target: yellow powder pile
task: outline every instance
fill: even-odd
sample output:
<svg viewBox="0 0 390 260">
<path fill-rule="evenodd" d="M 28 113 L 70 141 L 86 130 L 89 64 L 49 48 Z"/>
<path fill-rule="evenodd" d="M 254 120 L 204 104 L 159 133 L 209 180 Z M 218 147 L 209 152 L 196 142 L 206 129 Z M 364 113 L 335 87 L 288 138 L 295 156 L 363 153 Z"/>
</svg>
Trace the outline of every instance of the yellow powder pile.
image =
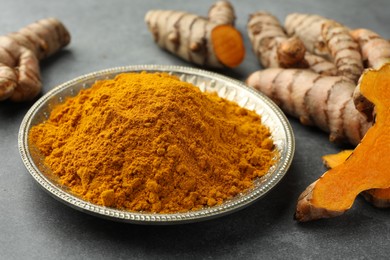
<svg viewBox="0 0 390 260">
<path fill-rule="evenodd" d="M 254 179 L 265 174 L 273 163 L 275 152 L 268 128 L 261 124 L 261 119 L 256 113 L 247 110 L 214 94 L 202 93 L 197 87 L 164 73 L 130 73 L 118 75 L 115 79 L 98 81 L 91 88 L 81 91 L 78 95 L 55 107 L 47 121 L 32 128 L 30 134 L 30 140 L 45 156 L 45 163 L 58 178 L 60 183 L 68 187 L 76 195 L 93 203 L 125 210 L 165 213 L 180 212 L 199 209 L 203 207 L 216 205 L 252 187 Z"/>
</svg>

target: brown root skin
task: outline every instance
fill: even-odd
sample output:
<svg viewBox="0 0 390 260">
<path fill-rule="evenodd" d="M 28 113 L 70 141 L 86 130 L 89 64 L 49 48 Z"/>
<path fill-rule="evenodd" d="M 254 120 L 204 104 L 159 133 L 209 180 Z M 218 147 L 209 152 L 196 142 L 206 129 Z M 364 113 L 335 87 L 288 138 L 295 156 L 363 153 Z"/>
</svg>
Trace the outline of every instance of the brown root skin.
<svg viewBox="0 0 390 260">
<path fill-rule="evenodd" d="M 328 60 L 331 60 L 331 56 L 324 39 L 322 37 L 321 32 L 324 25 L 329 19 L 323 17 L 318 15 L 303 14 L 297 13 L 292 13 L 286 16 L 286 17 L 284 26 L 288 35 L 291 36 L 297 35 L 301 39 L 307 50 L 311 53 L 322 57 Z"/>
<path fill-rule="evenodd" d="M 219 1 L 218 1 L 211 6 L 208 13 L 208 17 L 210 22 L 215 24 L 228 25 L 234 26 L 236 18 L 234 9 L 231 3 L 227 1 L 223 0 Z"/>
<path fill-rule="evenodd" d="M 211 7 L 208 19 L 204 18 L 198 15 L 180 11 L 164 10 L 150 10 L 145 16 L 145 21 L 156 42 L 160 47 L 185 60 L 205 67 L 214 68 L 235 67 L 242 63 L 245 55 L 244 41 L 239 31 L 231 25 L 234 21 L 234 11 L 231 5 L 225 1 L 220 1 Z"/>
<path fill-rule="evenodd" d="M 326 76 L 336 76 L 338 75 L 338 71 L 336 67 L 333 62 L 330 62 L 320 56 L 315 55 L 308 52 L 306 52 L 305 55 L 304 59 L 310 69 L 315 72 L 321 75 Z"/>
<path fill-rule="evenodd" d="M 356 29 L 349 32 L 353 38 L 360 46 L 361 51 L 363 60 L 367 63 L 367 67 L 377 69 L 381 67 L 386 63 L 390 63 L 390 42 L 385 39 L 376 33 L 367 29 Z"/>
<path fill-rule="evenodd" d="M 312 194 L 312 190 L 313 190 L 317 182 L 317 181 L 307 187 L 305 191 L 299 196 L 297 204 L 297 209 L 294 215 L 294 220 L 296 220 L 300 222 L 304 222 L 325 218 L 329 218 L 338 216 L 343 214 L 345 212 L 343 211 L 338 211 L 330 210 L 316 206 L 311 203 Z"/>
<path fill-rule="evenodd" d="M 322 76 L 309 70 L 295 69 L 270 68 L 252 73 L 245 82 L 251 87 L 261 92 L 269 97 L 287 113 L 300 119 L 301 123 L 305 125 L 316 125 L 322 130 L 330 133 L 330 140 L 334 142 L 348 142 L 352 144 L 357 145 L 372 123 L 366 121 L 365 117 L 355 109 L 352 98 L 352 94 L 355 87 L 351 82 L 342 80 L 341 77 Z"/>
<path fill-rule="evenodd" d="M 41 86 L 39 60 L 47 57 L 53 54 L 65 46 L 70 43 L 70 34 L 62 23 L 58 20 L 54 18 L 48 18 L 40 20 L 25 27 L 16 32 L 0 37 L 0 100 L 10 99 L 11 101 L 18 102 L 30 100 L 34 98 L 41 90 Z"/>
<path fill-rule="evenodd" d="M 309 66 L 307 62 L 305 60 L 305 56 L 306 50 L 302 42 L 297 37 L 294 37 L 287 39 L 279 44 L 277 47 L 277 59 L 278 57 L 280 67 L 285 68 L 308 68 Z"/>
<path fill-rule="evenodd" d="M 332 20 L 328 20 L 323 24 L 321 32 L 323 38 L 331 54 L 332 59 L 338 70 L 338 74 L 346 79 L 351 81 L 356 84 L 358 80 L 364 69 L 359 45 L 353 39 L 349 32 L 349 29 L 342 25 Z"/>
<path fill-rule="evenodd" d="M 355 106 L 356 109 L 360 112 L 366 116 L 368 122 L 372 122 L 374 119 L 374 105 L 368 100 L 360 93 L 360 89 L 359 84 L 355 89 L 353 95 L 353 99 Z"/>
<path fill-rule="evenodd" d="M 363 60 L 367 63 L 369 68 L 379 69 L 381 67 L 385 64 L 390 62 L 390 42 L 383 38 L 375 32 L 365 29 L 358 29 L 350 31 L 351 36 L 359 43 L 363 58 Z M 357 109 L 362 113 L 366 115 L 368 121 L 373 121 L 374 108 L 373 104 L 363 96 L 360 92 L 360 81 L 354 92 L 354 102 Z"/>
<path fill-rule="evenodd" d="M 334 21 L 317 15 L 313 15 L 293 13 L 286 17 L 285 26 L 286 30 L 290 36 L 296 36 L 302 41 L 308 52 L 322 57 L 326 60 L 333 62 L 337 68 L 337 75 L 344 77 L 346 80 L 350 80 L 355 83 L 357 82 L 363 70 L 363 63 L 361 58 L 359 45 L 354 40 L 349 33 L 349 29 L 342 25 Z"/>
<path fill-rule="evenodd" d="M 267 68 L 280 67 L 280 63 L 278 57 L 277 50 L 279 44 L 287 40 L 285 33 L 277 18 L 269 13 L 268 12 L 260 11 L 250 15 L 247 26 L 248 35 L 252 44 L 253 50 L 262 66 Z M 293 60 L 288 62 L 294 64 L 299 62 L 299 60 Z M 304 57 L 300 57 L 301 60 Z M 284 49 L 287 47 L 282 47 Z M 290 49 L 290 46 L 287 48 Z"/>
</svg>

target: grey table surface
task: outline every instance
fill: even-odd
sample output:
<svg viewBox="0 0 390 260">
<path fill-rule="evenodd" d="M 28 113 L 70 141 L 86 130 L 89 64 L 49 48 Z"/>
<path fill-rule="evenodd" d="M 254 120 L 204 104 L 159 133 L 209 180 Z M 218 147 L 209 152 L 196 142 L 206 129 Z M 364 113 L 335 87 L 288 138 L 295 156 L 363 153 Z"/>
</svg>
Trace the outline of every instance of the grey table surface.
<svg viewBox="0 0 390 260">
<path fill-rule="evenodd" d="M 18 132 L 21 121 L 33 102 L 18 104 L 1 102 L 0 110 L 0 259 L 215 259 L 387 259 L 390 252 L 390 224 L 389 211 L 376 209 L 358 197 L 351 210 L 341 217 L 302 224 L 296 223 L 293 219 L 297 198 L 302 191 L 325 171 L 320 156 L 345 148 L 329 143 L 326 134 L 315 129 L 300 125 L 296 119 L 289 117 L 296 139 L 296 151 L 292 165 L 283 181 L 262 199 L 244 209 L 221 218 L 191 224 L 168 226 L 152 226 L 118 223 L 91 216 L 71 208 L 53 199 L 31 177 L 21 161 L 17 145 Z M 1 0 L 0 35 L 14 31 L 38 19 L 54 16 L 62 20 L 72 34 L 72 42 L 66 49 L 41 63 L 43 94 L 55 86 L 83 74 L 112 67 L 142 64 L 162 64 L 194 66 L 162 50 L 156 46 L 144 23 L 144 15 L 150 9 L 178 9 L 205 15 L 212 1 L 181 1 L 177 0 L 155 1 L 147 0 L 127 1 L 123 0 L 101 1 L 86 0 L 82 1 L 38 0 L 31 1 L 17 0 Z M 217 71 L 222 74 L 241 80 L 260 67 L 251 49 L 246 32 L 248 14 L 260 10 L 270 11 L 282 21 L 287 14 L 293 12 L 315 13 L 332 18 L 352 28 L 367 27 L 390 39 L 390 2 L 386 0 L 340 0 L 248 1 L 233 1 L 237 15 L 237 27 L 243 33 L 247 50 L 245 61 L 237 69 Z"/>
</svg>

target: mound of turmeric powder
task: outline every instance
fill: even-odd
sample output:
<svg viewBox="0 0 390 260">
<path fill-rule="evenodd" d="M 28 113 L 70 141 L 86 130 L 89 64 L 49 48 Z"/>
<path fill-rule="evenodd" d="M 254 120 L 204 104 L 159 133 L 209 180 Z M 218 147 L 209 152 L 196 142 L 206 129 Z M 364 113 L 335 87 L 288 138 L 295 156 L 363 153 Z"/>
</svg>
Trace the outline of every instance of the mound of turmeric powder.
<svg viewBox="0 0 390 260">
<path fill-rule="evenodd" d="M 261 124 L 261 118 L 255 112 L 239 107 L 236 103 L 220 98 L 216 94 L 204 93 L 191 84 L 180 81 L 177 77 L 162 73 L 143 73 L 122 73 L 113 79 L 100 81 L 54 108 L 48 120 L 32 128 L 30 132 L 30 141 L 45 157 L 45 163 L 58 178 L 58 181 L 76 195 L 95 204 L 126 210 L 162 213 L 185 212 L 219 204 L 252 187 L 254 179 L 265 174 L 274 163 L 275 151 L 268 127 Z"/>
</svg>

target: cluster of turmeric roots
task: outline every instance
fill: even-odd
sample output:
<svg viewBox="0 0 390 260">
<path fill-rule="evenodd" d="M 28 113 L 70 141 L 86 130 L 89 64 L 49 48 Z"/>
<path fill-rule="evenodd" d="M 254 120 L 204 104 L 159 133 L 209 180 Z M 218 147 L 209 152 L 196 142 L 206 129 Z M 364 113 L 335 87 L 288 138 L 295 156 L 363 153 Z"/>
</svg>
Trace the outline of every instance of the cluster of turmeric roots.
<svg viewBox="0 0 390 260">
<path fill-rule="evenodd" d="M 261 63 L 266 69 L 252 73 L 247 79 L 248 85 L 264 93 L 272 99 L 287 113 L 298 118 L 303 125 L 315 125 L 330 134 L 330 140 L 334 142 L 348 142 L 354 145 L 358 145 L 345 161 L 332 168 L 306 189 L 299 198 L 295 218 L 299 221 L 306 221 L 340 215 L 351 207 L 359 193 L 375 206 L 390 207 L 390 173 L 383 161 L 389 148 L 386 124 L 386 108 L 390 105 L 386 95 L 390 86 L 390 65 L 384 65 L 390 62 L 390 43 L 374 32 L 366 29 L 352 30 L 337 22 L 320 16 L 294 13 L 287 16 L 284 28 L 274 16 L 266 12 L 257 12 L 250 16 L 248 24 L 248 33 L 252 43 L 253 49 Z"/>
<path fill-rule="evenodd" d="M 335 142 L 346 141 L 354 145 L 358 144 L 372 123 L 372 104 L 365 99 L 360 93 L 357 83 L 365 68 L 379 68 L 384 64 L 390 61 L 390 43 L 374 32 L 364 29 L 351 30 L 337 22 L 317 15 L 295 14 L 287 15 L 284 29 L 273 15 L 265 12 L 259 12 L 251 15 L 248 24 L 248 31 L 254 50 L 262 65 L 268 69 L 256 72 L 250 75 L 246 81 L 249 85 L 268 95 L 288 113 L 299 118 L 302 124 L 309 125 L 315 125 L 325 131 L 330 132 L 330 140 Z"/>
<path fill-rule="evenodd" d="M 380 139 L 386 141 L 386 133 L 382 125 L 386 112 L 386 88 L 389 81 L 389 66 L 383 66 L 390 61 L 390 43 L 374 32 L 366 29 L 352 30 L 337 22 L 318 15 L 299 14 L 295 13 L 287 16 L 283 27 L 276 17 L 267 12 L 255 12 L 249 16 L 247 27 L 248 33 L 254 52 L 264 69 L 252 73 L 246 80 L 247 84 L 270 97 L 287 113 L 298 118 L 302 124 L 316 126 L 329 133 L 331 142 L 347 142 L 358 147 L 349 156 L 345 163 L 341 163 L 342 156 L 336 157 L 339 165 L 333 168 L 305 190 L 299 198 L 295 218 L 300 221 L 305 221 L 339 215 L 351 207 L 356 196 L 360 193 L 376 206 L 390 207 L 390 175 L 383 166 L 380 171 L 378 159 L 383 159 L 383 155 L 387 148 L 387 144 L 380 144 L 381 148 L 374 147 Z M 158 45 L 190 62 L 207 67 L 235 67 L 241 63 L 245 54 L 242 35 L 234 28 L 234 9 L 229 2 L 222 0 L 211 7 L 207 18 L 184 12 L 156 10 L 147 13 L 145 20 Z M 379 71 L 366 71 L 370 68 Z"/>
</svg>

